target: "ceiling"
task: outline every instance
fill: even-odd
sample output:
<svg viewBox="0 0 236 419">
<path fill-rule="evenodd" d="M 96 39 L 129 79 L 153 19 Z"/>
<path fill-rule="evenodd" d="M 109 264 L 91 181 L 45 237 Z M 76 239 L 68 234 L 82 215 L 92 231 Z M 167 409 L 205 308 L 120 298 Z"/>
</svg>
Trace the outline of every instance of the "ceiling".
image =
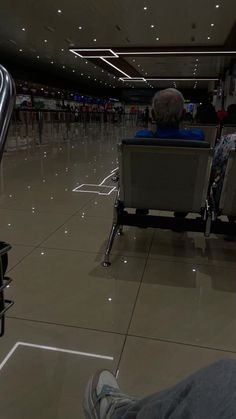
<svg viewBox="0 0 236 419">
<path fill-rule="evenodd" d="M 219 50 L 230 42 L 229 35 L 235 23 L 236 13 L 236 0 L 90 0 L 39 0 L 0 0 L 0 53 L 14 58 L 20 64 L 32 64 L 36 68 L 49 70 L 59 76 L 74 80 L 78 83 L 104 88 L 131 87 L 141 87 L 137 82 L 123 82 L 119 80 L 120 74 L 110 66 L 99 60 L 80 58 L 70 52 L 68 48 L 109 48 L 114 49 L 125 48 L 130 49 L 134 48 L 155 49 L 188 47 L 189 50 L 200 47 L 206 50 L 214 47 Z M 230 64 L 231 56 L 144 56 L 136 57 L 125 55 L 121 57 L 124 65 L 140 77 L 171 78 L 171 80 L 159 80 L 142 83 L 142 87 L 164 87 L 171 85 L 175 82 L 178 88 L 207 88 L 209 81 L 189 81 L 185 78 L 198 78 L 205 77 L 218 78 Z M 179 77 L 184 79 L 179 81 L 174 79 Z"/>
</svg>

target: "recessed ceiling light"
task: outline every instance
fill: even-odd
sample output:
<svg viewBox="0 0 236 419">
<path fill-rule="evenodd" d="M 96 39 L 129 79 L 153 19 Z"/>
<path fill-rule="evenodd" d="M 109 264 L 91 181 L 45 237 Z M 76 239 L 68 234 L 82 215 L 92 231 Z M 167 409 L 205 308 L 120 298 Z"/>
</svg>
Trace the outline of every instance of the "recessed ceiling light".
<svg viewBox="0 0 236 419">
<path fill-rule="evenodd" d="M 88 64 L 87 60 L 85 63 Z"/>
<path fill-rule="evenodd" d="M 38 55 L 37 58 L 38 59 L 41 57 Z"/>
<path fill-rule="evenodd" d="M 27 30 L 23 27 L 22 30 L 23 31 Z"/>
<path fill-rule="evenodd" d="M 157 37 L 156 40 L 159 41 L 159 37 Z"/>
<path fill-rule="evenodd" d="M 144 8 L 145 12 L 147 10 L 147 6 L 144 6 L 143 10 Z"/>
<path fill-rule="evenodd" d="M 151 27 L 152 28 L 154 28 L 156 26 L 152 24 Z"/>
<path fill-rule="evenodd" d="M 134 59 L 131 61 L 135 62 L 137 60 Z"/>
<path fill-rule="evenodd" d="M 83 73 L 81 73 L 81 76 L 83 76 Z"/>
<path fill-rule="evenodd" d="M 95 42 L 98 40 L 95 38 L 92 40 Z"/>
<path fill-rule="evenodd" d="M 82 26 L 79 26 L 78 29 L 81 30 L 82 30 Z"/>
<path fill-rule="evenodd" d="M 74 68 L 72 71 L 73 72 L 75 72 Z"/>
<path fill-rule="evenodd" d="M 217 3 L 215 7 L 218 8 L 221 6 L 218 4 Z"/>
<path fill-rule="evenodd" d="M 22 52 L 24 50 L 20 49 L 19 48 L 19 52 Z"/>
<path fill-rule="evenodd" d="M 51 64 L 54 64 L 53 60 L 52 62 L 51 60 Z"/>
<path fill-rule="evenodd" d="M 58 9 L 58 12 L 59 14 L 63 12 L 62 11 L 61 9 Z"/>
<path fill-rule="evenodd" d="M 214 27 L 216 25 L 213 23 L 211 23 L 211 27 Z"/>
<path fill-rule="evenodd" d="M 64 50 L 65 49 L 61 48 L 61 51 L 64 52 Z"/>
<path fill-rule="evenodd" d="M 212 38 L 209 36 L 206 38 L 209 40 Z"/>
<path fill-rule="evenodd" d="M 196 58 L 196 62 L 200 61 L 198 60 L 200 59 Z"/>
<path fill-rule="evenodd" d="M 48 42 L 46 38 L 44 41 L 44 43 L 47 43 Z"/>
<path fill-rule="evenodd" d="M 138 67 L 140 67 L 140 64 L 138 64 Z"/>
</svg>

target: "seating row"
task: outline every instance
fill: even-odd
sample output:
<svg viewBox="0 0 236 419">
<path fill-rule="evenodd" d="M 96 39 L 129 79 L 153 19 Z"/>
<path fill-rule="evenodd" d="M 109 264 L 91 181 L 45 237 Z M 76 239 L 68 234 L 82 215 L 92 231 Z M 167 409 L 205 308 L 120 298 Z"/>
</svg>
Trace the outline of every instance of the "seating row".
<svg viewBox="0 0 236 419">
<path fill-rule="evenodd" d="M 209 142 L 211 147 L 214 148 L 214 147 L 216 143 L 217 139 L 223 136 L 231 134 L 236 133 L 236 125 L 225 125 L 222 127 L 219 125 L 214 125 L 216 124 L 210 125 L 206 124 L 202 125 L 196 124 L 193 124 L 189 125 L 185 125 L 186 128 L 192 128 L 201 129 L 204 133 L 206 141 Z"/>
<path fill-rule="evenodd" d="M 103 265 L 107 267 L 110 263 L 109 257 L 115 235 L 125 226 L 150 227 L 168 229 L 180 229 L 186 231 L 194 231 L 203 232 L 207 238 L 211 233 L 222 234 L 236 233 L 236 223 L 232 222 L 232 217 L 236 217 L 236 150 L 231 150 L 219 203 L 215 202 L 213 190 L 210 184 L 213 150 L 208 142 L 172 140 L 144 139 L 126 139 L 118 146 L 119 156 L 118 190 L 114 208 L 114 213 L 112 226 L 105 253 Z M 193 213 L 199 215 L 195 218 L 153 215 L 149 215 L 148 210 L 154 210 L 178 213 L 182 214 Z M 230 217 L 230 221 L 222 221 L 218 218 L 221 214 Z M 139 209 L 134 214 L 130 209 Z"/>
</svg>

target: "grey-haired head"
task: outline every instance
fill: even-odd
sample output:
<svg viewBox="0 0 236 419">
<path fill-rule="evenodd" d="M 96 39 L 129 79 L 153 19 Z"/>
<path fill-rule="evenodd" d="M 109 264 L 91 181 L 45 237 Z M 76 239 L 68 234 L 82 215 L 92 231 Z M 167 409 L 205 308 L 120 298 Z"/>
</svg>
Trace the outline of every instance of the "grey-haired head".
<svg viewBox="0 0 236 419">
<path fill-rule="evenodd" d="M 153 116 L 157 122 L 157 126 L 161 128 L 178 128 L 180 123 L 183 112 L 184 106 L 184 98 L 181 92 L 173 88 L 167 88 L 169 89 L 162 90 L 156 93 L 153 99 Z"/>
</svg>

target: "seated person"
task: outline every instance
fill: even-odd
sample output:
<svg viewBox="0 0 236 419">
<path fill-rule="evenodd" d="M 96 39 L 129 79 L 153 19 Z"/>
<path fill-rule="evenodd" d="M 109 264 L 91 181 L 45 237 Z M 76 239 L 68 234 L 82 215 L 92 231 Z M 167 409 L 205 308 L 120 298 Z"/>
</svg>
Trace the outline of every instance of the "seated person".
<svg viewBox="0 0 236 419">
<path fill-rule="evenodd" d="M 177 90 L 173 88 L 162 90 L 156 93 L 153 99 L 153 110 L 152 115 L 157 124 L 157 129 L 155 133 L 151 131 L 147 130 L 142 130 L 137 132 L 135 136 L 137 138 L 148 138 L 171 139 L 201 140 L 205 140 L 203 131 L 199 129 L 180 129 L 180 124 L 184 111 L 184 99 L 182 94 Z"/>
<path fill-rule="evenodd" d="M 226 112 L 223 106 L 222 109 L 217 112 L 218 121 L 222 124 L 223 121 L 227 118 L 228 114 L 227 110 Z"/>
<path fill-rule="evenodd" d="M 198 105 L 196 117 L 196 122 L 202 124 L 216 124 L 218 123 L 218 119 L 217 114 L 215 108 L 211 102 L 211 98 L 209 97 L 208 99 L 203 102 L 199 107 Z"/>
<path fill-rule="evenodd" d="M 165 390 L 160 391 L 144 398 L 136 398 L 122 392 L 114 375 L 107 370 L 99 371 L 89 380 L 85 393 L 84 402 L 84 411 L 87 419 L 187 419 L 231 419 L 236 418 L 236 360 L 227 358 L 229 359 L 222 359 L 207 367 L 196 372 L 179 383 Z M 140 373 L 140 379 L 144 378 Z"/>
<path fill-rule="evenodd" d="M 232 125 L 236 124 L 236 104 L 232 104 L 228 106 L 227 110 L 227 114 L 223 120 L 223 124 L 227 124 Z"/>
</svg>

